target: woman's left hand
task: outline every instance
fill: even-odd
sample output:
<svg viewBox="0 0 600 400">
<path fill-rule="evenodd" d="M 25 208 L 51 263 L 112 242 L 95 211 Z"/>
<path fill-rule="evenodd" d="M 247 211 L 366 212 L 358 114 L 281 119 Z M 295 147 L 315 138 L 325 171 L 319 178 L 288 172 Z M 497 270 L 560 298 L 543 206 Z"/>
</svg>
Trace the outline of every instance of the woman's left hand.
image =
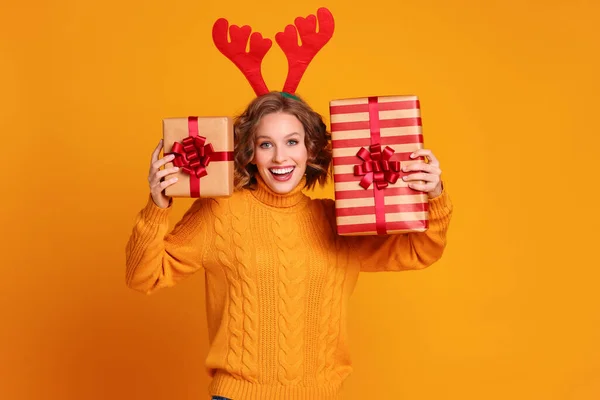
<svg viewBox="0 0 600 400">
<path fill-rule="evenodd" d="M 441 171 L 439 162 L 430 149 L 421 149 L 414 152 L 411 156 L 411 158 L 416 158 L 422 156 L 427 158 L 429 162 L 414 162 L 402 166 L 402 172 L 415 172 L 403 176 L 403 180 L 407 182 L 410 188 L 427 193 L 430 199 L 441 195 L 442 191 Z M 422 181 L 422 183 L 418 183 L 413 181 Z"/>
</svg>

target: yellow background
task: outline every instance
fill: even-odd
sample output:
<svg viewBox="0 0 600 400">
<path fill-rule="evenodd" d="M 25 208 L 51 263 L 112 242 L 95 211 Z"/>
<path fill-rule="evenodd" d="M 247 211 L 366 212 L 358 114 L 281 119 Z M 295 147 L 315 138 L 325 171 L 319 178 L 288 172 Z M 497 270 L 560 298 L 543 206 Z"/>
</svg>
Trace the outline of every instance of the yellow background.
<svg viewBox="0 0 600 400">
<path fill-rule="evenodd" d="M 0 119 L 3 142 L 1 191 L 2 271 L 0 282 L 0 399 L 204 399 L 208 382 L 204 371 L 207 337 L 204 322 L 204 277 L 200 273 L 176 287 L 147 298 L 124 287 L 124 249 L 136 214 L 146 201 L 148 159 L 161 134 L 161 118 L 192 115 L 232 115 L 241 111 L 254 94 L 239 71 L 216 50 L 211 40 L 211 24 L 221 16 L 237 24 L 247 24 L 271 38 L 297 16 L 316 12 L 318 6 L 329 6 L 337 21 L 335 36 L 311 64 L 297 92 L 327 118 L 329 99 L 369 95 L 416 94 L 421 97 L 426 145 L 439 157 L 456 209 L 444 258 L 426 271 L 362 275 L 352 301 L 350 324 L 355 371 L 347 383 L 347 399 L 495 399 L 585 400 L 600 399 L 600 344 L 598 172 L 599 2 L 522 0 L 488 1 L 369 1 L 352 5 L 347 1 L 99 1 L 64 0 L 59 2 L 3 2 L 0 18 Z M 276 43 L 265 59 L 264 74 L 270 89 L 281 89 L 288 65 Z M 170 221 L 176 222 L 192 201 L 178 199 Z M 333 196 L 330 186 L 315 195 Z"/>
</svg>

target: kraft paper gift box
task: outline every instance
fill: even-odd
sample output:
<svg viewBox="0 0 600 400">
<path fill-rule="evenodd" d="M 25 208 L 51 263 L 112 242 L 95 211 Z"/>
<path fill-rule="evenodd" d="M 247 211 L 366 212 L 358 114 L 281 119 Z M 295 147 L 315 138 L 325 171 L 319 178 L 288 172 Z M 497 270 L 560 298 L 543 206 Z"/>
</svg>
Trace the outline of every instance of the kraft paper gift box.
<svg viewBox="0 0 600 400">
<path fill-rule="evenodd" d="M 428 229 L 429 208 L 427 194 L 408 187 L 408 182 L 402 181 L 402 176 L 415 172 L 411 171 L 405 173 L 400 170 L 403 165 L 416 162 L 425 162 L 422 156 L 412 160 L 409 154 L 423 147 L 423 139 L 420 104 L 417 96 L 381 96 L 336 100 L 330 101 L 330 109 L 333 157 L 335 199 L 337 231 L 339 235 L 378 235 L 422 232 Z"/>
<path fill-rule="evenodd" d="M 178 181 L 165 189 L 165 195 L 175 197 L 226 197 L 232 195 L 234 187 L 233 126 L 231 117 L 199 117 L 191 116 L 182 118 L 167 118 L 163 119 L 164 154 L 175 154 L 175 159 L 171 162 L 166 164 L 165 169 L 177 165 L 180 169 L 177 173 L 166 176 L 165 180 L 169 179 L 174 176 L 178 176 Z"/>
</svg>

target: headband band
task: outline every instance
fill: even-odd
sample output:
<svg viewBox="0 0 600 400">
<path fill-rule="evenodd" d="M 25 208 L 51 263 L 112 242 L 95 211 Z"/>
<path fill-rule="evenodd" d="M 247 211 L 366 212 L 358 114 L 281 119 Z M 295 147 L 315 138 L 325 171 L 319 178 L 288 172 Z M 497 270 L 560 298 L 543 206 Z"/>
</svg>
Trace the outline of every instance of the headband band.
<svg viewBox="0 0 600 400">
<path fill-rule="evenodd" d="M 282 96 L 288 98 L 296 100 L 302 102 L 302 100 L 298 97 L 294 95 L 287 92 L 280 92 Z"/>
</svg>

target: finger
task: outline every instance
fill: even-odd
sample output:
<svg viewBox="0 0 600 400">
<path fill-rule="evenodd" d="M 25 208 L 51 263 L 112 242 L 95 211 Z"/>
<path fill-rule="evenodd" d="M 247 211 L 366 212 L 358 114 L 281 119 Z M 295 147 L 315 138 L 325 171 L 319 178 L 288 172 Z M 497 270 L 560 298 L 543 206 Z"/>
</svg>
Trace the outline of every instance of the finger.
<svg viewBox="0 0 600 400">
<path fill-rule="evenodd" d="M 440 177 L 434 174 L 422 173 L 415 173 L 413 174 L 406 175 L 401 178 L 405 181 L 417 181 L 434 182 L 438 182 Z"/>
<path fill-rule="evenodd" d="M 161 139 L 156 147 L 153 152 L 151 158 L 151 164 L 152 164 L 158 160 L 158 157 L 163 146 L 163 139 Z"/>
<path fill-rule="evenodd" d="M 414 152 L 411 156 L 411 158 L 414 158 L 423 156 L 428 158 L 429 162 L 429 164 L 439 167 L 439 162 L 431 150 L 427 149 L 419 149 Z"/>
<path fill-rule="evenodd" d="M 415 163 L 405 164 L 402 167 L 402 171 L 406 172 L 413 171 L 422 171 L 434 174 L 441 175 L 441 170 L 436 166 L 427 163 L 421 162 L 413 162 Z"/>
<path fill-rule="evenodd" d="M 173 168 L 162 169 L 164 170 L 159 170 L 153 174 L 151 176 L 150 181 L 150 185 L 152 186 L 156 185 L 159 181 L 163 180 L 164 177 L 168 175 L 173 174 L 179 171 L 179 167 L 171 167 Z"/>
<path fill-rule="evenodd" d="M 170 167 L 172 168 L 162 169 L 164 170 L 159 170 L 155 175 L 158 180 L 160 180 L 164 177 L 178 172 L 180 168 L 176 167 Z"/>
<path fill-rule="evenodd" d="M 176 157 L 172 154 L 170 154 L 166 156 L 159 159 L 152 163 L 152 168 L 155 172 L 157 170 L 161 167 L 169 162 L 170 162 Z"/>
<path fill-rule="evenodd" d="M 159 187 L 161 191 L 165 189 L 167 187 L 172 185 L 178 181 L 178 177 L 174 177 L 169 179 L 168 179 L 161 182 L 157 185 Z"/>
<path fill-rule="evenodd" d="M 433 183 L 416 183 L 412 182 L 407 185 L 412 189 L 424 192 L 430 192 L 434 190 L 437 184 Z"/>
<path fill-rule="evenodd" d="M 161 181 L 158 182 L 151 187 L 151 191 L 154 193 L 158 193 L 163 191 L 166 187 L 170 186 L 178 181 L 178 177 L 174 177 L 169 179 Z"/>
<path fill-rule="evenodd" d="M 148 175 L 148 182 L 152 183 L 155 179 L 154 175 L 159 172 L 161 167 L 167 163 L 173 160 L 175 156 L 171 154 L 170 154 L 153 162 L 150 167 Z"/>
</svg>

